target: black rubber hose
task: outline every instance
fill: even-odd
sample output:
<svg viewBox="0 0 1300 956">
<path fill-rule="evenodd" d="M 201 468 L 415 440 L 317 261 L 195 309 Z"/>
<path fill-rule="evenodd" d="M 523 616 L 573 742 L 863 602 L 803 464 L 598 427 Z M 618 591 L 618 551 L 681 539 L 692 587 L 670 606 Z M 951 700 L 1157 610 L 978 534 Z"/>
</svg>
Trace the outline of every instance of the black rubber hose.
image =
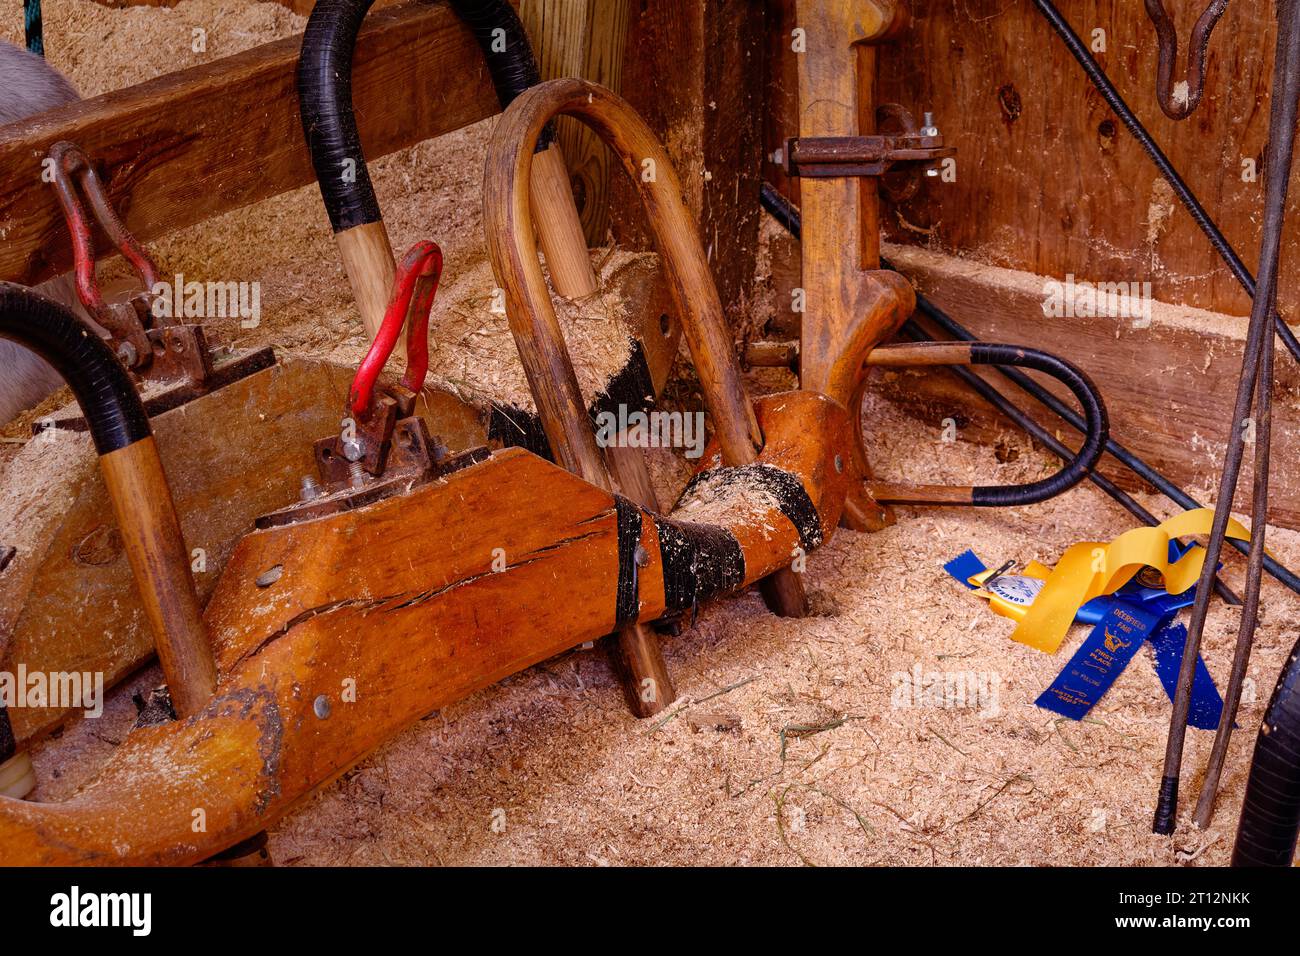
<svg viewBox="0 0 1300 956">
<path fill-rule="evenodd" d="M 142 403 L 126 371 L 110 348 L 67 308 L 25 287 L 0 281 L 0 338 L 10 339 L 39 355 L 59 373 L 71 388 L 86 420 L 98 454 L 104 455 L 128 446 L 151 435 L 150 425 Z M 0 705 L 0 762 L 7 760 L 15 754 L 16 746 L 7 711 Z"/>
<path fill-rule="evenodd" d="M 1106 452 L 1182 508 L 1191 510 L 1203 507 L 1199 502 L 1157 471 L 1129 449 L 1112 438 L 1107 441 Z M 1084 429 L 1084 422 L 1075 411 L 1024 373 L 1012 368 L 999 370 L 1015 384 L 1081 433 Z M 798 209 L 768 183 L 761 185 L 760 199 L 763 207 L 796 238 L 800 237 L 801 221 Z M 916 298 L 918 309 L 953 337 L 965 341 L 979 341 L 976 337 L 943 310 L 918 292 Z M 1265 554 L 1264 567 L 1268 573 L 1295 593 L 1300 594 L 1300 577 Z M 1248 553 L 1248 545 L 1235 539 L 1227 539 L 1227 543 L 1242 554 Z M 882 267 L 900 271 L 886 261 L 882 260 Z"/>
<path fill-rule="evenodd" d="M 352 105 L 352 62 L 355 43 L 361 24 L 374 0 L 317 0 L 305 29 L 297 75 L 301 123 L 322 196 L 334 233 L 381 220 L 381 213 L 364 157 Z"/>
<path fill-rule="evenodd" d="M 527 36 L 513 6 L 506 0 L 451 0 L 450 6 L 473 33 L 484 55 L 500 103 L 503 110 L 521 93 L 540 82 L 539 69 Z M 548 123 L 539 138 L 533 152 L 542 152 L 554 142 L 554 123 Z"/>
<path fill-rule="evenodd" d="M 374 0 L 318 0 L 309 18 L 304 34 L 297 76 L 302 128 L 327 212 L 335 233 L 379 221 L 382 217 L 361 144 L 352 102 L 352 68 L 354 51 L 359 30 Z M 537 65 L 518 17 L 507 0 L 456 0 L 450 5 L 474 35 L 483 52 L 503 110 L 521 91 L 538 82 Z M 551 126 L 539 137 L 538 151 L 552 143 Z"/>
<path fill-rule="evenodd" d="M 1065 383 L 1079 400 L 1086 415 L 1081 419 L 1074 415 L 1086 440 L 1073 459 L 1059 442 L 1052 442 L 1067 466 L 1055 475 L 1036 483 L 1022 486 L 986 486 L 973 489 L 972 503 L 984 506 L 1019 505 L 1045 500 L 1072 487 L 1085 477 L 1089 477 L 1107 492 L 1123 493 L 1103 478 L 1099 483 L 1093 469 L 1103 450 L 1110 446 L 1108 416 L 1096 387 L 1081 370 L 1066 361 L 1044 352 L 1012 346 L 983 343 L 968 335 L 963 340 L 972 343 L 972 364 L 1017 365 L 1042 371 Z M 801 217 L 798 210 L 768 183 L 760 186 L 760 203 L 796 238 L 801 238 Z M 997 396 L 996 406 L 1009 413 L 1014 406 L 977 376 L 958 366 L 952 369 L 969 382 L 978 381 L 977 391 L 989 398 L 989 392 Z M 1138 517 L 1155 523 L 1155 518 L 1126 496 L 1128 502 L 1115 498 Z M 1032 420 L 1016 408 L 1013 419 L 1027 429 Z M 916 298 L 918 309 L 927 313 L 928 301 L 918 292 Z M 1021 372 L 1007 367 L 1008 375 L 1013 372 L 1032 384 L 1036 384 Z M 1033 429 L 1040 433 L 1044 431 L 1035 424 Z"/>
<path fill-rule="evenodd" d="M 151 429 L 145 409 L 127 372 L 108 345 L 67 308 L 25 287 L 0 281 L 0 336 L 14 341 L 39 355 L 54 368 L 70 387 L 84 415 L 98 454 L 102 456 L 151 436 Z"/>
<path fill-rule="evenodd" d="M 1090 474 L 1104 450 L 1109 431 L 1109 420 L 1104 404 L 1095 386 L 1085 373 L 1071 363 L 1047 352 L 1012 345 L 977 342 L 970 345 L 972 365 L 1015 366 L 1037 370 L 1058 380 L 1074 394 L 1084 412 L 1086 425 L 1084 442 L 1077 453 L 1055 474 L 1039 481 L 1021 485 L 979 486 L 972 488 L 972 504 L 984 507 L 1020 506 L 1048 500 L 1072 488 Z"/>
<path fill-rule="evenodd" d="M 1256 280 L 1212 218 L 1128 105 L 1069 23 L 1050 0 L 1033 0 L 1040 12 L 1060 37 L 1100 94 L 1138 142 L 1217 252 L 1252 299 L 1256 292 Z M 1300 342 L 1279 315 L 1275 311 L 1272 317 L 1275 330 L 1292 356 L 1300 363 Z"/>
<path fill-rule="evenodd" d="M 1002 414 L 1063 462 L 1070 460 L 1075 454 L 1046 429 L 984 379 L 965 366 L 949 366 L 951 371 Z M 1102 474 L 1094 470 L 1088 476 L 1090 481 L 1138 520 L 1149 527 L 1160 523 L 1158 518 Z M 914 321 L 908 320 L 900 331 L 915 341 L 937 341 Z M 1240 605 L 1240 599 L 1222 580 L 1215 578 L 1216 590 L 1227 604 Z"/>
<path fill-rule="evenodd" d="M 1293 648 L 1266 710 L 1257 739 L 1232 858 L 1232 866 L 1265 866 L 1286 867 L 1291 866 L 1300 832 L 1300 642 Z"/>
<path fill-rule="evenodd" d="M 1107 444 L 1106 451 L 1135 474 L 1148 482 L 1164 495 L 1184 509 L 1191 510 L 1203 507 L 1199 502 L 1157 471 L 1125 446 L 1112 439 Z M 1056 396 L 1016 369 L 1002 369 L 1003 374 L 1078 431 L 1083 431 L 1084 423 L 1074 411 Z M 929 300 L 918 294 L 917 301 L 919 310 L 947 332 L 957 338 L 966 341 L 977 341 L 976 337 Z M 1300 577 L 1266 555 L 1264 567 L 1273 577 L 1296 593 L 1300 595 Z M 1247 553 L 1249 545 L 1231 538 L 1226 541 L 1242 554 Z"/>
</svg>

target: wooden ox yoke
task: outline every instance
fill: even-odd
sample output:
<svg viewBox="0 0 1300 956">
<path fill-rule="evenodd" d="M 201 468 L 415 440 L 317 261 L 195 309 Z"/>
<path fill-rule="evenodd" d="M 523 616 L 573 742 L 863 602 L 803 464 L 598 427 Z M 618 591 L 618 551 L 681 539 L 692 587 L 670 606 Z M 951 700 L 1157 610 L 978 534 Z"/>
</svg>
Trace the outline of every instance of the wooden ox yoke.
<svg viewBox="0 0 1300 956">
<path fill-rule="evenodd" d="M 650 621 L 747 585 L 788 564 L 796 548 L 810 549 L 830 537 L 839 520 L 847 484 L 841 453 L 850 439 L 850 416 L 840 404 L 811 392 L 767 396 L 755 406 L 767 443 L 752 465 L 704 471 L 690 505 L 661 517 L 521 449 L 509 449 L 401 495 L 326 517 L 254 531 L 236 549 L 204 615 L 220 675 L 216 692 L 203 710 L 183 720 L 135 730 L 114 753 L 94 781 L 67 802 L 39 804 L 0 798 L 0 864 L 182 864 L 200 861 L 268 827 L 304 797 L 350 768 L 376 747 L 425 715 L 542 660 L 635 621 Z M 691 520 L 700 509 L 722 518 L 706 524 Z M 201 809 L 207 831 L 192 830 Z"/>
</svg>

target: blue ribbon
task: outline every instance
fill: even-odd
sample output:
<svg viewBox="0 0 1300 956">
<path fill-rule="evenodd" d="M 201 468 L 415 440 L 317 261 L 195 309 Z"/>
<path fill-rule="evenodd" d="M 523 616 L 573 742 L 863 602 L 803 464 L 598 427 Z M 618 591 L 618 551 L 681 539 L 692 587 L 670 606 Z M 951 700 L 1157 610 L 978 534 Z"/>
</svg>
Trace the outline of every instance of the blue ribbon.
<svg viewBox="0 0 1300 956">
<path fill-rule="evenodd" d="M 1174 696 L 1187 634 L 1185 626 L 1173 622 L 1179 610 L 1194 603 L 1194 588 L 1175 596 L 1161 588 L 1144 585 L 1139 574 L 1112 595 L 1097 597 L 1084 604 L 1076 615 L 1075 622 L 1094 625 L 1091 633 L 1050 686 L 1037 698 L 1036 705 L 1078 721 L 1102 698 L 1145 641 L 1150 643 L 1155 670 L 1171 702 Z M 1189 724 L 1200 729 L 1217 729 L 1222 710 L 1222 700 L 1202 658 L 1198 657 L 1193 685 Z M 988 569 L 974 553 L 968 550 L 945 564 L 945 570 L 971 590 L 969 578 Z M 1170 541 L 1170 561 L 1175 561 L 1193 546 Z"/>
</svg>

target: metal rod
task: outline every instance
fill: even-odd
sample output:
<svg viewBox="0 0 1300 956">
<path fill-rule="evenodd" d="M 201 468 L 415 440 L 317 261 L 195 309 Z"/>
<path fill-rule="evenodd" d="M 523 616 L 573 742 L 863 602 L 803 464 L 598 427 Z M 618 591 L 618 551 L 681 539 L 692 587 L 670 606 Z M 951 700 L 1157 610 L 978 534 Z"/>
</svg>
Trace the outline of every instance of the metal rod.
<svg viewBox="0 0 1300 956">
<path fill-rule="evenodd" d="M 1256 388 L 1267 391 L 1272 384 L 1263 374 L 1271 369 L 1268 347 L 1273 337 L 1267 332 L 1272 320 L 1294 142 L 1300 84 L 1300 11 L 1296 0 L 1277 0 L 1278 33 L 1266 165 L 1266 192 L 1260 256 L 1260 289 L 1254 300 L 1244 354 L 1212 527 L 1181 664 L 1153 829 L 1155 833 L 1172 834 L 1176 824 L 1178 785 L 1194 676 L 1209 604 L 1209 584 L 1219 557 L 1239 476 L 1244 447 L 1244 432 Z M 1238 652 L 1248 653 L 1257 620 L 1259 573 L 1247 579 L 1246 603 L 1239 631 Z M 1257 476 L 1257 487 L 1264 492 L 1264 500 L 1253 503 L 1257 524 L 1253 525 L 1251 539 L 1251 566 L 1262 565 L 1262 542 L 1266 533 L 1267 476 Z M 1255 422 L 1256 444 L 1266 444 L 1269 436 L 1259 434 L 1259 422 Z M 1220 721 L 1220 729 L 1233 718 L 1225 710 Z"/>
<path fill-rule="evenodd" d="M 1197 20 L 1189 40 L 1185 82 L 1186 92 L 1182 103 L 1178 102 L 1173 77 L 1179 45 L 1175 25 L 1162 0 L 1146 0 L 1146 11 L 1156 30 L 1159 47 L 1157 79 L 1157 98 L 1161 109 L 1173 120 L 1183 120 L 1194 112 L 1202 99 L 1209 41 L 1216 25 L 1226 10 L 1229 0 L 1211 0 Z"/>
<path fill-rule="evenodd" d="M 1229 680 L 1224 692 L 1224 703 L 1194 818 L 1197 825 L 1204 829 L 1211 824 L 1227 751 L 1240 702 L 1243 684 L 1252 649 L 1257 620 L 1267 519 L 1268 486 L 1270 466 L 1274 353 L 1272 336 L 1264 336 L 1255 391 L 1255 450 L 1251 540 L 1248 561 L 1245 600 Z M 1276 297 L 1276 277 L 1269 298 Z"/>
</svg>

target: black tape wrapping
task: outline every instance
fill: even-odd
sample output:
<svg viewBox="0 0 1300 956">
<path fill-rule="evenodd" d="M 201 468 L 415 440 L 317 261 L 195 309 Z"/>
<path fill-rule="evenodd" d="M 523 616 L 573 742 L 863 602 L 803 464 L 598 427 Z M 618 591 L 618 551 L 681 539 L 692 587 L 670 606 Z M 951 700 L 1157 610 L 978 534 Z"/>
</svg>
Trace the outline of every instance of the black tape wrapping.
<svg viewBox="0 0 1300 956">
<path fill-rule="evenodd" d="M 16 743 L 6 705 L 0 704 L 0 763 L 7 761 L 16 753 Z"/>
<path fill-rule="evenodd" d="M 361 145 L 352 104 L 352 62 L 356 39 L 362 23 L 374 0 L 318 0 L 309 18 L 304 34 L 297 76 L 302 127 L 323 200 L 335 233 L 380 220 L 381 214 Z"/>
<path fill-rule="evenodd" d="M 1300 642 L 1296 643 L 1279 678 L 1258 734 L 1233 852 L 1232 866 L 1291 867 L 1300 831 Z"/>
<path fill-rule="evenodd" d="M 805 553 L 811 552 L 824 542 L 824 533 L 819 515 L 799 476 L 766 463 L 756 462 L 743 466 L 719 467 L 700 472 L 693 477 L 679 497 L 679 504 L 691 496 L 700 494 L 725 495 L 730 488 L 755 487 L 769 493 L 776 501 L 780 510 L 795 528 Z"/>
<path fill-rule="evenodd" d="M 323 199 L 334 233 L 381 220 L 381 214 L 360 141 L 352 102 L 352 70 L 354 49 L 360 28 L 374 0 L 317 0 L 305 29 L 297 76 L 301 124 Z M 525 89 L 540 82 L 537 64 L 521 22 L 508 0 L 453 0 L 450 7 L 472 32 L 484 55 L 502 110 Z M 538 140 L 536 152 L 547 148 L 554 140 L 553 124 L 547 124 Z"/>
<path fill-rule="evenodd" d="M 1175 775 L 1162 778 L 1158 796 L 1158 801 L 1153 824 L 1153 832 L 1165 835 L 1173 833 L 1176 825 L 1177 802 L 1179 786 L 1179 778 Z"/>
<path fill-rule="evenodd" d="M 540 82 L 540 75 L 535 57 L 519 17 L 508 0 L 451 0 L 451 7 L 472 32 L 484 55 L 498 99 L 503 110 L 521 93 Z M 554 124 L 548 123 L 538 138 L 535 153 L 548 148 L 554 140 Z"/>
<path fill-rule="evenodd" d="M 642 342 L 634 337 L 632 351 L 623 368 L 610 379 L 604 390 L 590 405 L 588 411 L 594 430 L 599 415 L 607 412 L 617 415 L 619 406 L 625 406 L 629 415 L 636 411 L 649 412 L 654 406 L 654 385 Z M 547 460 L 554 461 L 541 419 L 537 413 L 493 401 L 488 424 L 488 439 L 505 447 L 521 447 Z"/>
<path fill-rule="evenodd" d="M 745 575 L 744 555 L 736 538 L 727 530 L 717 526 L 678 521 L 654 514 L 653 519 L 658 533 L 663 573 L 665 600 L 665 615 L 680 613 L 712 598 L 735 589 L 743 583 Z"/>
<path fill-rule="evenodd" d="M 615 494 L 615 505 L 617 520 L 618 575 L 616 590 L 615 614 L 616 626 L 621 628 L 636 621 L 639 613 L 639 568 L 636 557 L 642 531 L 643 520 L 641 509 L 626 498 Z"/>
<path fill-rule="evenodd" d="M 151 428 L 144 407 L 126 371 L 107 344 L 67 308 L 25 287 L 0 281 L 0 336 L 21 344 L 48 362 L 70 387 L 86 420 L 98 454 L 102 455 L 118 450 L 150 436 Z"/>
</svg>

